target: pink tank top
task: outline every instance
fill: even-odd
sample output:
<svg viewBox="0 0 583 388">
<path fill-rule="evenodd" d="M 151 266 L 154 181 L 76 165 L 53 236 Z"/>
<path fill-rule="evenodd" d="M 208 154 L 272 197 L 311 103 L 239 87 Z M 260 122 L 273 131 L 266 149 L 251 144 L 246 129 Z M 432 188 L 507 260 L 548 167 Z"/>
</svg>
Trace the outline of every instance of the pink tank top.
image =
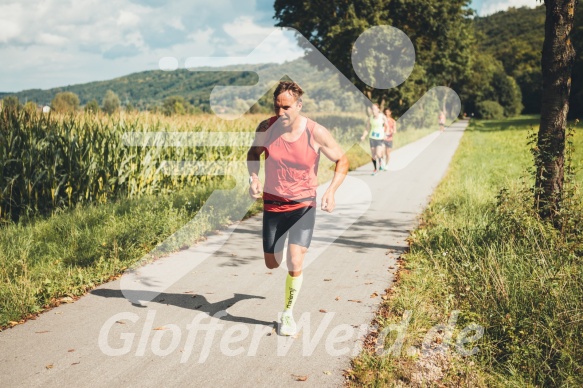
<svg viewBox="0 0 583 388">
<path fill-rule="evenodd" d="M 265 165 L 265 181 L 263 197 L 265 202 L 263 210 L 275 212 L 290 211 L 309 206 L 316 206 L 317 173 L 319 160 L 319 152 L 316 152 L 312 146 L 313 142 L 313 133 L 316 123 L 308 118 L 306 127 L 298 139 L 292 142 L 287 141 L 282 138 L 283 131 L 271 126 L 278 118 L 274 116 L 270 119 L 267 140 L 264 146 L 266 152 Z"/>
</svg>

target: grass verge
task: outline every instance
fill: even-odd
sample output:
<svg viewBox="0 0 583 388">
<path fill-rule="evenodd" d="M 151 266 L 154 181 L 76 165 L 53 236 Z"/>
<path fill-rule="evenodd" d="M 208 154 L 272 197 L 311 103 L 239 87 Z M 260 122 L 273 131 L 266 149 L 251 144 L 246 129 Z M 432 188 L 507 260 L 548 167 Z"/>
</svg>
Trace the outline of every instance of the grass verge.
<svg viewBox="0 0 583 388">
<path fill-rule="evenodd" d="M 401 259 L 398 283 L 392 288 L 376 319 L 377 330 L 369 336 L 364 352 L 353 361 L 353 368 L 346 374 L 352 386 L 583 386 L 583 280 L 583 215 L 582 196 L 576 186 L 583 181 L 581 171 L 583 137 L 579 130 L 572 139 L 574 145 L 573 164 L 577 169 L 569 186 L 570 194 L 564 204 L 564 229 L 558 232 L 534 215 L 531 189 L 534 179 L 526 170 L 533 164 L 527 143 L 530 126 L 537 128 L 538 118 L 521 117 L 513 120 L 473 122 L 464 135 L 447 174 L 434 193 L 431 203 L 423 214 L 421 225 L 410 237 L 410 252 Z M 381 334 L 385 328 L 406 327 L 402 347 L 396 347 L 398 330 L 391 331 L 383 341 Z M 377 355 L 376 346 L 388 352 Z M 411 318 L 405 323 L 408 310 Z M 477 354 L 468 355 L 474 348 Z"/>
</svg>

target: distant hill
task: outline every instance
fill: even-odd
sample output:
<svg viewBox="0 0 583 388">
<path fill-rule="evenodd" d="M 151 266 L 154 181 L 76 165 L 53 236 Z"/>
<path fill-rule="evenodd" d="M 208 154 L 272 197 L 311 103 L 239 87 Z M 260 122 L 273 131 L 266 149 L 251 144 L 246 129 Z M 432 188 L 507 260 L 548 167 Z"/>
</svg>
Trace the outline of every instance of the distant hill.
<svg viewBox="0 0 583 388">
<path fill-rule="evenodd" d="M 182 96 L 191 104 L 204 110 L 208 110 L 210 92 L 215 85 L 255 85 L 258 80 L 255 71 L 259 69 L 275 76 L 284 73 L 287 66 L 292 66 L 296 69 L 304 70 L 307 75 L 309 85 L 303 85 L 304 89 L 309 90 L 309 98 L 317 102 L 329 101 L 338 106 L 351 110 L 359 110 L 359 107 L 347 106 L 338 80 L 335 75 L 324 76 L 320 73 L 313 72 L 312 68 L 303 58 L 282 64 L 244 65 L 245 71 L 241 71 L 242 65 L 227 66 L 220 68 L 199 68 L 192 71 L 184 69 L 169 71 L 154 70 L 136 73 L 106 81 L 101 81 L 55 88 L 45 90 L 35 89 L 27 90 L 16 93 L 0 93 L 0 97 L 10 95 L 17 96 L 21 102 L 28 101 L 33 101 L 41 105 L 49 104 L 57 93 L 67 91 L 77 94 L 82 106 L 95 98 L 100 104 L 108 89 L 114 91 L 119 97 L 122 104 L 131 103 L 134 107 L 143 110 L 160 105 L 165 98 L 171 96 Z M 264 99 L 263 103 L 267 105 L 272 101 Z"/>
<path fill-rule="evenodd" d="M 532 48 L 532 51 L 541 51 L 544 37 L 545 8 L 543 4 L 535 8 L 524 7 L 518 8 L 511 7 L 506 11 L 501 11 L 485 17 L 478 17 L 474 18 L 476 31 L 483 34 L 483 39 L 478 40 L 480 47 L 484 48 L 494 53 L 498 53 L 506 50 L 515 45 L 518 40 Z M 500 58 L 505 65 L 509 66 L 517 60 L 517 58 Z M 534 59 L 540 61 L 540 56 Z M 507 66 L 506 70 L 510 70 Z"/>
<path fill-rule="evenodd" d="M 145 109 L 156 105 L 168 96 L 177 95 L 185 97 L 191 104 L 198 105 L 203 102 L 208 102 L 209 94 L 213 86 L 219 84 L 247 85 L 257 82 L 257 77 L 253 72 L 227 71 L 223 69 L 212 72 L 196 72 L 183 69 L 173 71 L 147 71 L 136 73 L 106 81 L 100 81 L 54 88 L 45 90 L 37 89 L 32 89 L 10 94 L 6 93 L 0 95 L 16 95 L 22 103 L 26 100 L 35 102 L 42 105 L 49 104 L 57 93 L 67 91 L 78 94 L 81 106 L 94 99 L 100 103 L 108 90 L 112 90 L 119 96 L 122 103 L 132 103 L 136 108 Z"/>
</svg>

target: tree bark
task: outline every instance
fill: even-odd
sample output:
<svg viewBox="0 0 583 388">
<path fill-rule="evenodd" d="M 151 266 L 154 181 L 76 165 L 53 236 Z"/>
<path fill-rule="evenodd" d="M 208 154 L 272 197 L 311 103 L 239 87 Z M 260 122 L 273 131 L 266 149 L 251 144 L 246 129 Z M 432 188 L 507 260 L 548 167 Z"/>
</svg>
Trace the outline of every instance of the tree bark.
<svg viewBox="0 0 583 388">
<path fill-rule="evenodd" d="M 537 142 L 535 195 L 535 205 L 540 216 L 544 219 L 551 220 L 558 226 L 556 217 L 559 211 L 564 179 L 564 165 L 565 131 L 569 106 L 569 98 L 571 83 L 571 74 L 575 56 L 575 52 L 570 37 L 574 19 L 576 0 L 545 0 L 546 10 L 545 33 L 541 62 L 543 81 L 541 116 Z"/>
</svg>

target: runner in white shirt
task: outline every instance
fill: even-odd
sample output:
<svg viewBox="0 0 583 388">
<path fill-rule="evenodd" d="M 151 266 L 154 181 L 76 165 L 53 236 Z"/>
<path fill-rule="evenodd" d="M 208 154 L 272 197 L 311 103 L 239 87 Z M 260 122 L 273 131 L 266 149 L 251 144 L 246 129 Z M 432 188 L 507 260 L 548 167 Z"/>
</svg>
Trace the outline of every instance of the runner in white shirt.
<svg viewBox="0 0 583 388">
<path fill-rule="evenodd" d="M 383 141 L 385 138 L 385 134 L 388 130 L 388 120 L 380 111 L 379 105 L 375 103 L 372 107 L 372 114 L 367 122 L 366 128 L 362 135 L 360 140 L 363 141 L 368 133 L 370 132 L 369 137 L 369 142 L 371 150 L 371 157 L 374 167 L 373 175 L 377 174 L 377 165 L 380 170 L 383 170 L 383 166 L 382 161 L 384 148 Z"/>
</svg>

